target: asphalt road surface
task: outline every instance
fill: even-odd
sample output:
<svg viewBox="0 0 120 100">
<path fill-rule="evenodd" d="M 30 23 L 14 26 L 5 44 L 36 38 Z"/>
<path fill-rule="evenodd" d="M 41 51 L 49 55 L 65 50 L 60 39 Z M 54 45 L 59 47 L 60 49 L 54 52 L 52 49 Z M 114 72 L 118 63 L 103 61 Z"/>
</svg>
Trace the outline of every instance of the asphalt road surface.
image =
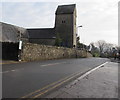
<svg viewBox="0 0 120 100">
<path fill-rule="evenodd" d="M 79 59 L 69 59 L 53 60 L 43 61 L 31 62 L 15 63 L 3 64 L 2 67 L 2 72 L 0 72 L 1 75 L 2 73 L 2 88 L 3 86 L 2 93 L 2 97 L 5 98 L 29 98 L 36 94 L 41 88 L 45 88 L 45 87 L 58 81 L 65 78 L 66 77 L 78 72 L 82 74 L 83 73 L 104 63 L 107 61 L 108 61 L 108 59 L 102 58 L 81 58 Z"/>
<path fill-rule="evenodd" d="M 118 92 L 119 89 L 118 84 L 118 65 L 119 67 L 118 63 L 114 62 L 108 62 L 104 64 L 104 66 L 98 68 L 94 68 L 97 70 L 91 71 L 93 72 L 87 74 L 82 77 L 81 76 L 69 83 L 70 84 L 65 85 L 62 87 L 44 96 L 46 98 L 80 98 L 80 100 L 84 99 L 82 98 L 92 98 L 89 100 L 118 100 L 119 97 Z M 95 98 L 99 98 L 100 99 L 95 99 Z M 86 99 L 84 100 L 88 100 L 90 99 Z M 108 99 L 105 99 L 106 98 Z"/>
</svg>

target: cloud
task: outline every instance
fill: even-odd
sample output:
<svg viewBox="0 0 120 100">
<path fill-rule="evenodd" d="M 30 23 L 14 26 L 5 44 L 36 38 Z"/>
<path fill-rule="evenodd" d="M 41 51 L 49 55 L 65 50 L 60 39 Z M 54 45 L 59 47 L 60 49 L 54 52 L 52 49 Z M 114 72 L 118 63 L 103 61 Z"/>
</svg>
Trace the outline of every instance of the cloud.
<svg viewBox="0 0 120 100">
<path fill-rule="evenodd" d="M 3 8 L 2 13 L 3 19 L 2 21 L 16 25 L 24 27 L 37 27 L 41 28 L 46 27 L 54 27 L 55 19 L 55 11 L 58 5 L 76 3 L 77 5 L 77 25 L 83 25 L 83 28 L 80 28 L 79 31 L 81 39 L 81 42 L 86 42 L 84 43 L 89 44 L 90 42 L 99 40 L 103 39 L 109 42 L 117 43 L 118 37 L 118 31 L 117 33 L 118 27 L 118 0 L 73 0 L 64 0 L 64 2 L 61 0 L 62 1 L 57 0 L 55 3 L 53 0 L 47 0 L 41 1 L 43 0 L 36 1 L 38 0 L 32 0 L 28 2 L 28 0 L 24 0 L 22 3 L 21 0 L 15 0 L 12 2 L 9 0 L 3 0 L 2 7 Z"/>
<path fill-rule="evenodd" d="M 3 12 L 2 17 L 3 15 L 3 21 L 8 22 L 9 22 L 25 27 L 51 27 L 49 26 L 53 27 L 54 25 L 55 8 L 53 5 L 56 5 L 52 3 L 43 3 L 37 2 L 39 3 L 3 3 Z M 9 8 L 13 9 L 12 11 L 10 10 L 9 9 Z"/>
<path fill-rule="evenodd" d="M 97 0 L 93 2 L 79 2 L 77 6 L 78 23 L 76 24 L 81 25 L 82 23 L 83 27 L 84 28 L 79 29 L 80 36 L 81 38 L 81 42 L 83 42 L 87 44 L 91 43 L 89 42 L 91 41 L 95 42 L 96 41 L 104 39 L 105 40 L 108 42 L 112 43 L 116 43 L 117 45 L 118 41 L 118 10 L 117 6 L 118 2 L 116 1 L 111 0 L 104 2 L 99 2 L 99 0 Z M 108 2 L 111 1 L 113 2 Z"/>
<path fill-rule="evenodd" d="M 2 3 L 0 3 L 0 20 L 2 20 Z"/>
</svg>

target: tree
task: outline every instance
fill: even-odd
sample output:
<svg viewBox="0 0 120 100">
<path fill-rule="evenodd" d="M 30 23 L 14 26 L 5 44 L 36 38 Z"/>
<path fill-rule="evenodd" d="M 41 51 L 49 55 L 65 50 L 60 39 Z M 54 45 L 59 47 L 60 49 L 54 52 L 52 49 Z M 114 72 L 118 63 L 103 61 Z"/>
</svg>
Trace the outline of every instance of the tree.
<svg viewBox="0 0 120 100">
<path fill-rule="evenodd" d="M 91 42 L 89 46 L 90 50 L 88 51 L 90 51 L 93 56 L 93 57 L 97 57 L 100 56 L 99 51 L 99 50 L 95 45 L 93 42 L 92 43 Z"/>
<path fill-rule="evenodd" d="M 113 48 L 114 45 L 110 43 L 106 43 L 106 48 L 105 46 L 104 52 L 106 55 L 104 56 L 108 57 L 112 57 L 113 55 L 112 56 Z"/>
<path fill-rule="evenodd" d="M 79 39 L 80 41 L 80 37 L 78 35 L 77 40 L 77 48 L 82 49 L 87 49 L 87 45 L 86 45 L 82 43 L 80 43 Z"/>
<path fill-rule="evenodd" d="M 101 57 L 112 57 L 113 55 L 113 48 L 116 46 L 114 44 L 108 43 L 103 40 L 100 40 L 96 42 L 96 46 L 99 48 L 100 56 Z"/>
<path fill-rule="evenodd" d="M 59 35 L 58 33 L 56 36 L 55 42 L 55 46 L 61 46 L 62 44 L 62 40 Z"/>
<path fill-rule="evenodd" d="M 104 49 L 105 51 L 106 46 L 106 42 L 104 40 L 100 40 L 96 42 L 97 47 L 98 46 L 100 54 L 100 57 L 102 57 L 103 53 Z"/>
</svg>

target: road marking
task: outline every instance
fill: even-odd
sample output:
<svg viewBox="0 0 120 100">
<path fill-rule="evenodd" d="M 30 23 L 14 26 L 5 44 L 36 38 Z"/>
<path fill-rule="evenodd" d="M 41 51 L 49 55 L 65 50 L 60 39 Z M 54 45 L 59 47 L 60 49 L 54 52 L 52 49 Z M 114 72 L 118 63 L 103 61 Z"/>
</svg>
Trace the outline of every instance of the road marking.
<svg viewBox="0 0 120 100">
<path fill-rule="evenodd" d="M 16 70 L 12 70 L 10 71 L 14 71 Z"/>
<path fill-rule="evenodd" d="M 10 71 L 3 71 L 5 72 L 0 72 L 1 73 L 8 73 Z"/>
<path fill-rule="evenodd" d="M 7 61 L 9 62 L 4 62 L 0 63 L 2 65 L 7 64 L 11 64 L 22 63 L 27 62 L 25 61 L 20 62 L 14 61 Z"/>
<path fill-rule="evenodd" d="M 47 66 L 51 66 L 61 64 L 63 64 L 67 62 L 63 62 L 61 63 L 54 63 L 50 64 L 40 65 L 43 67 Z"/>
<path fill-rule="evenodd" d="M 70 80 L 79 75 L 81 73 L 76 74 L 76 75 L 69 78 L 54 86 L 50 88 L 43 92 L 42 92 L 39 94 L 33 97 L 32 96 L 32 100 L 46 93 L 51 90 L 52 90 L 57 87 Z M 79 77 L 79 80 L 83 78 L 91 73 L 101 67 L 108 63 L 109 62 L 106 62 L 102 64 L 97 67 L 96 67 L 89 71 Z"/>
<path fill-rule="evenodd" d="M 5 73 L 12 72 L 19 71 L 17 69 L 15 70 L 13 70 L 1 72 L 0 73 Z M 23 69 L 22 67 L 21 71 Z"/>
<path fill-rule="evenodd" d="M 99 68 L 104 66 L 104 65 L 108 63 L 109 62 L 106 62 L 92 69 L 84 74 L 80 77 L 78 78 L 79 80 L 85 77 L 91 73 Z"/>
<path fill-rule="evenodd" d="M 106 62 L 88 71 L 85 74 L 81 75 L 83 73 L 77 72 L 77 73 L 74 73 L 66 77 L 57 81 L 52 83 L 52 84 L 50 84 L 38 90 L 35 91 L 27 95 L 20 98 L 29 98 L 29 96 L 31 96 L 34 95 L 36 93 L 40 92 L 40 93 L 32 97 L 31 98 L 30 100 L 32 99 L 34 99 L 46 93 L 49 91 L 78 76 L 78 75 L 81 75 L 79 78 L 80 79 L 84 78 L 85 76 L 89 75 L 91 72 L 95 71 L 97 69 L 105 65 L 105 64 L 107 64 L 108 62 Z M 43 92 L 40 91 L 44 90 Z M 50 87 L 50 86 L 53 86 L 53 87 Z M 47 90 L 44 90 L 44 89 L 47 89 Z M 59 83 L 57 84 L 57 83 Z M 55 84 L 56 84 L 56 85 Z M 54 86 L 53 86 L 54 85 Z M 47 89 L 48 88 L 48 89 Z M 20 99 L 19 99 L 20 100 Z"/>
<path fill-rule="evenodd" d="M 51 86 L 64 80 L 74 75 L 75 74 L 77 73 L 74 73 L 64 78 L 50 84 L 44 87 L 33 92 L 29 94 L 22 97 L 20 98 L 25 98 L 32 95 L 45 89 Z M 78 73 L 79 73 L 79 72 L 78 71 Z"/>
</svg>

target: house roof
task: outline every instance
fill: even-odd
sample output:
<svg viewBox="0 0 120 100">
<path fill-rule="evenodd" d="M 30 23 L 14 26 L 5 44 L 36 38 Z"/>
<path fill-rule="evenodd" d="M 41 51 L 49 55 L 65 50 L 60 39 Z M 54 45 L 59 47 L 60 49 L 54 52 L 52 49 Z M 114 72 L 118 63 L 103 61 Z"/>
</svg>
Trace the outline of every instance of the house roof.
<svg viewBox="0 0 120 100">
<path fill-rule="evenodd" d="M 74 10 L 75 10 L 76 4 L 73 4 L 69 5 L 59 5 L 56 11 L 57 16 L 59 14 L 73 14 Z"/>
<path fill-rule="evenodd" d="M 21 38 L 28 38 L 29 37 L 28 34 L 27 30 L 24 28 L 16 26 L 9 24 L 5 24 L 7 23 L 0 22 L 0 41 L 3 42 L 18 42 L 20 38 L 20 34 L 21 34 Z"/>
<path fill-rule="evenodd" d="M 42 28 L 44 29 L 39 28 L 35 29 L 37 28 L 33 29 L 27 29 L 29 34 L 29 38 L 34 39 L 39 39 L 37 38 L 42 39 L 54 39 L 55 37 L 55 32 L 54 28 Z"/>
</svg>

